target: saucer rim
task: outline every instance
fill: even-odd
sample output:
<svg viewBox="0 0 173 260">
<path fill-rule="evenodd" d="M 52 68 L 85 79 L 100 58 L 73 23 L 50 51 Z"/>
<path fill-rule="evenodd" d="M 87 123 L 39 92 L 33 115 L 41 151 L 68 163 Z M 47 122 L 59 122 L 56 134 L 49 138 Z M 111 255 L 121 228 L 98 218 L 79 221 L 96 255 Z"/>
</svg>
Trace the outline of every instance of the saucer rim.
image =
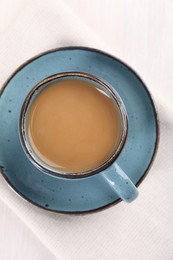
<svg viewBox="0 0 173 260">
<path fill-rule="evenodd" d="M 2 85 L 2 87 L 0 91 L 0 98 L 8 84 L 18 72 L 19 72 L 27 65 L 41 57 L 45 55 L 53 53 L 59 51 L 74 50 L 78 50 L 91 51 L 97 53 L 99 53 L 112 59 L 115 60 L 126 67 L 126 68 L 134 74 L 136 78 L 140 81 L 148 96 L 151 102 L 151 104 L 153 109 L 156 126 L 156 139 L 153 154 L 147 168 L 146 169 L 144 173 L 139 180 L 135 185 L 137 187 L 141 184 L 148 174 L 155 160 L 158 151 L 160 139 L 160 122 L 157 109 L 154 102 L 154 99 L 144 81 L 133 68 L 119 58 L 116 57 L 104 51 L 94 48 L 83 46 L 65 46 L 67 47 L 62 47 L 50 49 L 33 56 L 32 58 L 28 59 L 19 66 L 17 68 L 7 79 Z M 64 215 L 76 215 L 74 216 L 86 215 L 99 212 L 112 207 L 122 201 L 123 200 L 119 199 L 115 201 L 101 207 L 89 210 L 81 211 L 62 211 L 54 209 L 50 209 L 40 205 L 34 202 L 29 198 L 27 198 L 13 185 L 5 174 L 3 170 L 3 166 L 0 166 L 1 171 L 0 172 L 10 188 L 21 198 L 26 201 L 39 208 L 53 213 L 58 213 Z"/>
</svg>

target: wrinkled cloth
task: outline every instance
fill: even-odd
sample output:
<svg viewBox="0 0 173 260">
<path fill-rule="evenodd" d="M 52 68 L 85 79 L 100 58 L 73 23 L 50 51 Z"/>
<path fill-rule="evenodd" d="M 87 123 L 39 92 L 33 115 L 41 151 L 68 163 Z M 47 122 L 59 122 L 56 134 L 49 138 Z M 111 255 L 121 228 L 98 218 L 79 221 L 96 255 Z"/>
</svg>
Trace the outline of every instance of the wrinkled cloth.
<svg viewBox="0 0 173 260">
<path fill-rule="evenodd" d="M 139 197 L 132 203 L 128 205 L 122 202 L 107 210 L 94 214 L 82 216 L 72 216 L 62 215 L 45 211 L 34 206 L 21 198 L 11 190 L 1 175 L 0 178 L 0 199 L 14 211 L 18 216 L 32 231 L 37 237 L 58 259 L 65 260 L 93 260 L 97 259 L 102 260 L 112 260 L 116 259 L 121 260 L 156 260 L 160 259 L 169 260 L 173 259 L 173 175 L 172 171 L 173 137 L 173 108 L 169 106 L 159 97 L 157 93 L 152 93 L 155 99 L 156 104 L 160 119 L 161 133 L 159 150 L 153 166 L 148 175 L 139 188 Z M 19 0 L 17 1 L 9 1 L 9 5 L 14 5 L 13 12 L 6 16 L 6 19 L 2 19 L 2 13 L 0 27 L 0 68 L 1 72 L 0 87 L 14 70 L 26 60 L 40 53 L 49 49 L 66 46 L 84 46 L 93 47 L 107 51 L 111 54 L 115 55 L 111 49 L 88 28 L 86 24 L 69 9 L 69 7 L 59 0 L 32 0 L 28 1 Z M 0 11 L 1 12 L 7 8 L 7 4 Z"/>
</svg>

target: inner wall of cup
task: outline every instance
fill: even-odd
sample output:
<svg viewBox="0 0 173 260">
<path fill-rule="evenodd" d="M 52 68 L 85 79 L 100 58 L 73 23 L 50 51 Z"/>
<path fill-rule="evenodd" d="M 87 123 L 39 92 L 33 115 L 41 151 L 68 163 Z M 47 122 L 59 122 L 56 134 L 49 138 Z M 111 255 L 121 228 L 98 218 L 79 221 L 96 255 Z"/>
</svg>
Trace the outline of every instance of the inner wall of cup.
<svg viewBox="0 0 173 260">
<path fill-rule="evenodd" d="M 23 130 L 25 144 L 27 149 L 29 152 L 32 158 L 29 159 L 34 159 L 34 163 L 37 167 L 42 168 L 42 167 L 48 171 L 46 172 L 52 172 L 61 174 L 65 175 L 71 172 L 65 172 L 59 169 L 52 167 L 48 165 L 43 161 L 39 158 L 32 148 L 30 144 L 30 142 L 27 135 L 27 120 L 31 106 L 36 97 L 40 94 L 40 92 L 54 83 L 62 81 L 65 79 L 76 80 L 81 80 L 89 82 L 95 85 L 101 92 L 109 97 L 114 103 L 116 107 L 119 114 L 120 122 L 121 123 L 120 130 L 119 142 L 116 144 L 114 149 L 112 153 L 108 159 L 106 161 L 113 156 L 113 155 L 116 151 L 121 141 L 123 133 L 124 126 L 124 122 L 121 110 L 120 108 L 121 104 L 120 98 L 119 98 L 117 92 L 115 95 L 115 91 L 109 86 L 108 88 L 107 84 L 104 86 L 96 80 L 94 79 L 82 76 L 71 76 L 67 75 L 69 76 L 64 76 L 59 78 L 51 79 L 48 81 L 44 83 L 39 86 L 35 90 L 30 97 L 29 101 L 26 108 L 24 115 L 23 127 L 24 131 Z M 88 171 L 86 172 L 91 171 L 95 169 L 89 169 L 91 170 L 86 170 Z M 103 165 L 98 165 L 97 169 L 98 168 L 102 166 Z M 75 172 L 79 174 L 81 173 L 79 172 Z"/>
</svg>

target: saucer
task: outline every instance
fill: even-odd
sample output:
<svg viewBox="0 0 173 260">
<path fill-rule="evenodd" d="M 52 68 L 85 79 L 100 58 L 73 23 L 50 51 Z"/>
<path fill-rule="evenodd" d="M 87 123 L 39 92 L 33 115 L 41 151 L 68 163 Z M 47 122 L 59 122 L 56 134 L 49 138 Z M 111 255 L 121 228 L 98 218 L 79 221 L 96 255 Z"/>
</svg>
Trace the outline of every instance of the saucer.
<svg viewBox="0 0 173 260">
<path fill-rule="evenodd" d="M 97 174 L 89 177 L 78 179 L 64 179 L 60 177 L 46 174 L 37 168 L 29 161 L 22 148 L 19 138 L 19 131 L 18 127 L 21 108 L 25 98 L 29 91 L 40 81 L 49 76 L 62 72 L 73 71 L 89 73 L 103 80 L 111 85 L 119 94 L 126 108 L 128 119 L 128 133 L 126 142 L 121 153 L 116 161 L 134 183 L 137 187 L 142 182 L 152 163 L 158 147 L 159 131 L 156 111 L 151 97 L 145 85 L 139 77 L 130 67 L 119 60 L 103 52 L 93 49 L 82 47 L 68 47 L 52 50 L 44 53 L 28 61 L 15 71 L 11 77 L 5 84 L 1 92 L 0 101 L 0 165 L 2 169 L 2 173 L 8 183 L 19 195 L 35 205 L 51 211 L 72 214 L 79 214 L 98 211 L 119 202 L 120 198 L 110 186 L 106 184 L 102 173 Z M 115 173 L 110 171 L 104 171 L 108 175 L 112 175 Z"/>
</svg>

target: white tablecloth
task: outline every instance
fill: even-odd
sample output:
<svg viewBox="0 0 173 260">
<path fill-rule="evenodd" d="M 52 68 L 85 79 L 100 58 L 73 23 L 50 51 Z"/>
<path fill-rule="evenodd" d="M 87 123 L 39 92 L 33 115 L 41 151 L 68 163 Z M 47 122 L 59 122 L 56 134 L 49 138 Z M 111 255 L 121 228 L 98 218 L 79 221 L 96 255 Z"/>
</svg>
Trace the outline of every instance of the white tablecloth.
<svg viewBox="0 0 173 260">
<path fill-rule="evenodd" d="M 159 152 L 155 162 L 148 176 L 139 188 L 140 196 L 136 201 L 128 205 L 123 202 L 105 211 L 92 215 L 78 217 L 66 216 L 49 213 L 28 204 L 11 191 L 4 180 L 0 176 L 0 198 L 1 220 L 2 228 L 0 238 L 0 259 L 32 259 L 93 260 L 97 259 L 102 260 L 147 260 L 173 260 L 173 177 L 172 171 L 173 137 L 173 108 L 171 104 L 173 97 L 173 89 L 172 85 L 173 79 L 173 1 L 155 0 L 123 0 L 107 1 L 53 0 L 48 1 L 44 0 L 0 0 L 0 67 L 1 71 L 0 84 L 2 85 L 8 76 L 23 62 L 34 55 L 51 48 L 70 45 L 81 45 L 99 48 L 112 54 L 122 59 L 131 65 L 143 78 L 155 98 L 161 121 L 161 139 Z M 28 248 L 33 248 L 33 252 L 28 255 L 26 247 L 27 240 L 29 244 Z M 14 225 L 18 225 L 20 232 L 14 229 Z M 11 218 L 13 211 L 17 216 Z M 25 225 L 30 229 L 27 234 Z M 14 253 L 14 248 L 21 250 Z M 22 234 L 26 239 L 22 242 Z M 37 238 L 41 241 L 42 245 L 38 242 Z"/>
</svg>

